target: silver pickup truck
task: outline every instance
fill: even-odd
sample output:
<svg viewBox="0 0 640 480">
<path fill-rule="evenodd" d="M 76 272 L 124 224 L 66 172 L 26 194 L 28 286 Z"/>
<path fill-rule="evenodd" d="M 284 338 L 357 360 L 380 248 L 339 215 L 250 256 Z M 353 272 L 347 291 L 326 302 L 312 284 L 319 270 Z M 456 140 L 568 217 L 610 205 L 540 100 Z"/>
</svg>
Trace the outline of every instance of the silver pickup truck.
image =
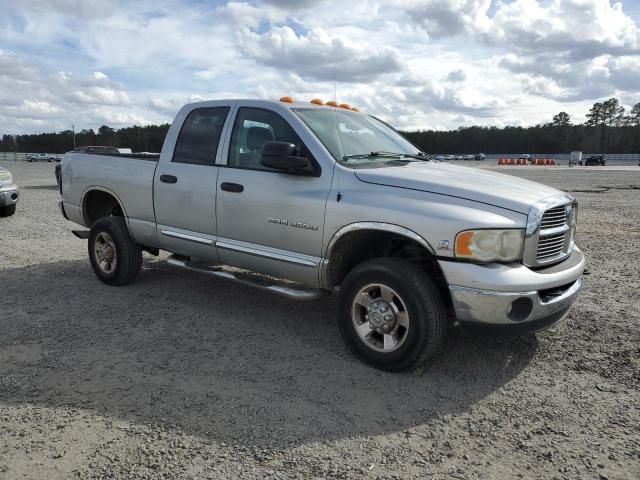
<svg viewBox="0 0 640 480">
<path fill-rule="evenodd" d="M 338 291 L 338 327 L 349 348 L 362 359 L 380 369 L 397 371 L 416 367 L 437 353 L 451 324 L 473 330 L 518 334 L 547 328 L 565 318 L 580 289 L 585 260 L 574 242 L 578 206 L 571 196 L 547 186 L 480 169 L 461 167 L 432 160 L 386 123 L 348 107 L 298 102 L 285 98 L 280 101 L 252 100 L 207 101 L 183 106 L 169 130 L 160 155 L 69 153 L 63 158 L 61 175 L 62 211 L 65 218 L 91 229 L 75 231 L 77 236 L 88 239 L 88 254 L 95 274 L 105 283 L 118 286 L 133 281 L 141 268 L 143 250 L 157 255 L 160 249 L 173 253 L 166 261 L 175 266 L 250 285 L 303 301 Z"/>
</svg>

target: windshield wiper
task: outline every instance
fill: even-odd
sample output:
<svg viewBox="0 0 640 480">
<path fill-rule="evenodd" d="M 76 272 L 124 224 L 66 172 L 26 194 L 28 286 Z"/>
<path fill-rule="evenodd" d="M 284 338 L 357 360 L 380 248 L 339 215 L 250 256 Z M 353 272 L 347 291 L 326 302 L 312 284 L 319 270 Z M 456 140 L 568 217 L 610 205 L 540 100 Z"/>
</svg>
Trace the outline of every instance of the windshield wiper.
<svg viewBox="0 0 640 480">
<path fill-rule="evenodd" d="M 429 159 L 423 151 L 417 154 L 400 153 L 394 152 L 378 151 L 374 151 L 368 153 L 347 155 L 343 156 L 343 161 L 348 161 L 349 159 L 368 158 L 390 158 L 399 159 L 403 157 L 413 158 L 419 160 L 424 161 L 428 161 Z"/>
</svg>

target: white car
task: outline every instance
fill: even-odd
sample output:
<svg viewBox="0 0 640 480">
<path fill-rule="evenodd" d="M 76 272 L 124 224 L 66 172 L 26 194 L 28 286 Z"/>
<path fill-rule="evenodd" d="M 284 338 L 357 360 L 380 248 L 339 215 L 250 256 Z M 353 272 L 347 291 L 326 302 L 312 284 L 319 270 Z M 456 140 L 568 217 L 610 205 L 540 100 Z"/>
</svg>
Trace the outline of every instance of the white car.
<svg viewBox="0 0 640 480">
<path fill-rule="evenodd" d="M 41 153 L 36 153 L 38 154 L 33 154 L 27 155 L 26 160 L 29 162 L 47 161 L 48 162 L 59 161 L 58 156 L 54 155 L 55 154 Z"/>
</svg>

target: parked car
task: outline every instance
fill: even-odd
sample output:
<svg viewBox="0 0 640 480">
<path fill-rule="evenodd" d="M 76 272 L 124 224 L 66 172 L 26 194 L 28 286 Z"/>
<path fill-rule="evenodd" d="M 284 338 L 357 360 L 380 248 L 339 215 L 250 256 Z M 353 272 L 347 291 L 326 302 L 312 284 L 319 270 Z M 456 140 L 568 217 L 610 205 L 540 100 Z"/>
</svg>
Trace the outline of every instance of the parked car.
<svg viewBox="0 0 640 480">
<path fill-rule="evenodd" d="M 15 213 L 19 195 L 19 190 L 13 179 L 12 174 L 6 169 L 0 166 L 0 217 L 7 217 L 12 215 Z"/>
<path fill-rule="evenodd" d="M 474 156 L 469 154 L 463 156 L 463 160 L 468 161 L 474 160 Z"/>
<path fill-rule="evenodd" d="M 591 155 L 584 160 L 584 165 L 587 166 L 605 166 L 606 164 L 606 159 L 605 155 Z"/>
<path fill-rule="evenodd" d="M 484 161 L 486 157 L 485 154 L 481 153 L 479 153 L 474 155 L 474 160 L 479 161 Z"/>
<path fill-rule="evenodd" d="M 456 159 L 455 155 L 446 155 L 445 157 L 445 161 L 451 161 L 456 160 Z"/>
<path fill-rule="evenodd" d="M 30 154 L 26 156 L 26 160 L 29 162 L 33 162 L 46 161 L 48 162 L 59 161 L 59 157 L 53 154 L 43 153 L 39 153 L 35 154 Z"/>
<path fill-rule="evenodd" d="M 337 291 L 338 324 L 342 337 L 355 355 L 377 368 L 394 371 L 416 368 L 439 352 L 451 321 L 469 330 L 520 333 L 544 329 L 564 319 L 580 291 L 585 259 L 573 240 L 577 220 L 575 199 L 560 190 L 511 176 L 428 160 L 420 150 L 377 118 L 339 107 L 289 101 L 288 97 L 280 101 L 254 100 L 215 100 L 183 106 L 171 126 L 160 155 L 68 153 L 62 163 L 62 215 L 89 230 L 75 230 L 77 236 L 88 239 L 88 254 L 95 275 L 107 285 L 124 285 L 133 281 L 141 268 L 143 250 L 155 254 L 164 249 L 172 254 L 166 262 L 176 267 L 266 290 L 295 300 L 313 300 Z M 236 274 L 238 268 L 256 273 Z"/>
<path fill-rule="evenodd" d="M 455 160 L 464 160 L 464 156 L 462 155 L 456 155 L 455 158 Z"/>
<path fill-rule="evenodd" d="M 528 154 L 520 154 L 519 157 L 519 159 L 530 160 L 531 158 L 532 157 Z"/>
<path fill-rule="evenodd" d="M 95 153 L 112 154 L 116 155 L 120 153 L 131 153 L 130 149 L 126 152 L 121 152 L 119 148 L 108 146 L 82 146 L 74 149 L 72 152 L 81 153 Z"/>
</svg>

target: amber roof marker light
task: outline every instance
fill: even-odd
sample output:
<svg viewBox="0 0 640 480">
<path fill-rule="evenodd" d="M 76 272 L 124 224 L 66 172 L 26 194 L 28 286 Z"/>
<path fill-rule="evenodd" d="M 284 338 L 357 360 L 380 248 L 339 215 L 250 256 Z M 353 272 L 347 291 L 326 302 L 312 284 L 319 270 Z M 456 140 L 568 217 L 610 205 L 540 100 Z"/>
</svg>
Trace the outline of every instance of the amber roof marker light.
<svg viewBox="0 0 640 480">
<path fill-rule="evenodd" d="M 311 100 L 310 103 L 318 105 L 324 105 L 323 99 L 315 98 Z"/>
<path fill-rule="evenodd" d="M 281 103 L 282 102 L 289 103 L 294 103 L 294 99 L 290 96 L 284 96 L 280 98 Z"/>
<path fill-rule="evenodd" d="M 332 100 L 326 102 L 326 105 L 336 107 L 338 107 L 338 105 L 336 101 Z"/>
</svg>

